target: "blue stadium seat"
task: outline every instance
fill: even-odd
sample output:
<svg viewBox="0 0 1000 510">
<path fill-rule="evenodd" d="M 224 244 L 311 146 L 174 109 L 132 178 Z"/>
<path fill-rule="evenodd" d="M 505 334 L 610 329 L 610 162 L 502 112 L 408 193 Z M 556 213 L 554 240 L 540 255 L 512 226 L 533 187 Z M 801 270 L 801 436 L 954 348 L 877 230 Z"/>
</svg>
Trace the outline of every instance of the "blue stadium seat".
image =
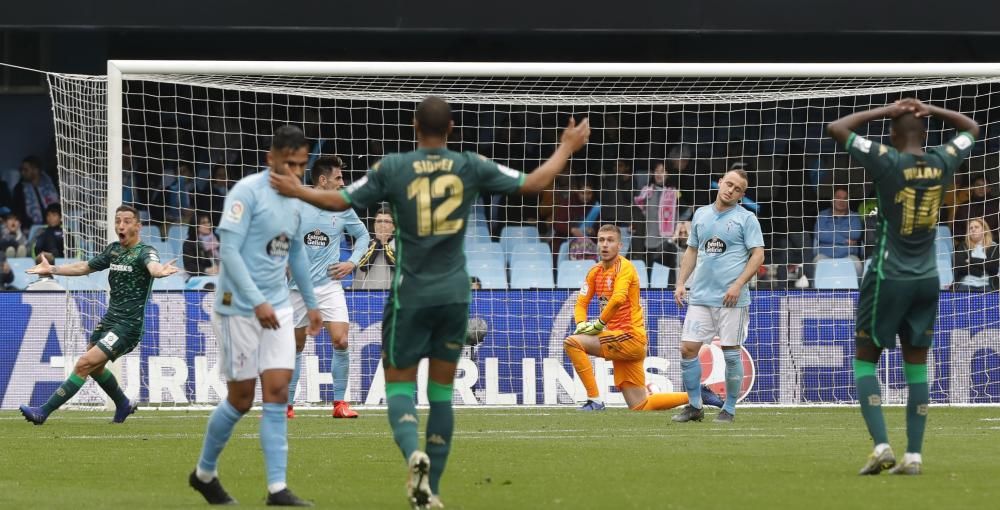
<svg viewBox="0 0 1000 510">
<path fill-rule="evenodd" d="M 511 288 L 516 289 L 539 288 L 554 288 L 552 269 L 551 256 L 544 253 L 515 253 L 511 259 L 510 271 L 511 277 Z"/>
<path fill-rule="evenodd" d="M 837 259 L 828 259 L 819 259 L 816 265 L 814 288 L 819 289 L 858 289 L 858 284 L 855 264 L 853 260 L 847 258 Z"/>
<path fill-rule="evenodd" d="M 592 261 L 574 260 L 561 260 L 558 265 L 558 271 L 556 285 L 557 288 L 577 288 L 581 287 L 588 272 L 594 264 Z"/>
<path fill-rule="evenodd" d="M 945 258 L 939 254 L 936 258 L 937 268 L 939 275 L 939 284 L 942 289 L 948 289 L 954 281 L 954 276 L 951 257 Z"/>
<path fill-rule="evenodd" d="M 558 261 L 569 260 L 569 247 L 570 243 L 567 239 L 566 241 L 562 242 L 558 251 Z"/>
<path fill-rule="evenodd" d="M 644 289 L 649 287 L 649 278 L 646 263 L 642 260 L 631 260 L 631 261 L 637 272 L 639 277 L 640 287 Z"/>
<path fill-rule="evenodd" d="M 178 273 L 162 278 L 154 279 L 152 290 L 159 291 L 171 291 L 184 290 L 186 285 L 184 275 Z"/>
<path fill-rule="evenodd" d="M 551 259 L 551 252 L 548 244 L 537 242 L 517 242 L 511 245 L 510 246 L 510 251 L 506 253 L 506 257 L 513 268 L 513 257 L 520 254 L 543 255 Z"/>
<path fill-rule="evenodd" d="M 487 226 L 483 223 L 471 223 L 467 226 L 465 234 L 466 242 L 468 244 L 476 243 L 479 244 L 492 242 L 492 240 Z"/>
<path fill-rule="evenodd" d="M 652 269 L 652 273 L 650 281 L 650 288 L 668 288 L 669 282 L 670 268 L 667 267 L 658 263 L 654 263 Z"/>
<path fill-rule="evenodd" d="M 206 290 L 206 286 L 211 285 L 217 287 L 218 283 L 218 276 L 194 276 L 187 280 L 185 287 L 188 290 Z"/>
<path fill-rule="evenodd" d="M 630 250 L 632 238 L 632 234 L 630 229 L 626 228 L 621 228 L 621 237 L 622 247 L 620 253 L 620 255 L 628 257 L 627 256 Z"/>
<path fill-rule="evenodd" d="M 140 239 L 145 243 L 149 243 L 155 241 L 161 241 L 161 236 L 160 232 L 159 227 L 152 225 L 142 225 L 140 232 Z"/>
<path fill-rule="evenodd" d="M 476 276 L 481 280 L 483 289 L 507 289 L 507 280 L 503 254 L 499 253 L 468 253 L 466 266 L 470 276 Z"/>
<path fill-rule="evenodd" d="M 171 225 L 168 231 L 167 240 L 174 248 L 173 253 L 182 253 L 183 242 L 186 240 L 189 233 L 189 226 L 185 225 Z"/>
<path fill-rule="evenodd" d="M 28 283 L 34 281 L 38 277 L 26 274 L 25 271 L 35 265 L 34 260 L 28 257 L 21 257 L 19 258 L 11 258 L 7 259 L 13 273 L 14 279 L 11 285 L 18 289 L 24 289 Z"/>
<path fill-rule="evenodd" d="M 540 240 L 537 228 L 532 226 L 507 226 L 502 230 L 500 241 L 505 253 L 509 256 L 513 245 L 522 242 L 537 242 Z"/>
<path fill-rule="evenodd" d="M 466 254 L 480 253 L 484 253 L 488 254 L 492 253 L 502 255 L 503 253 L 500 243 L 488 242 L 480 242 L 478 243 L 467 243 L 465 246 L 465 250 Z"/>
</svg>

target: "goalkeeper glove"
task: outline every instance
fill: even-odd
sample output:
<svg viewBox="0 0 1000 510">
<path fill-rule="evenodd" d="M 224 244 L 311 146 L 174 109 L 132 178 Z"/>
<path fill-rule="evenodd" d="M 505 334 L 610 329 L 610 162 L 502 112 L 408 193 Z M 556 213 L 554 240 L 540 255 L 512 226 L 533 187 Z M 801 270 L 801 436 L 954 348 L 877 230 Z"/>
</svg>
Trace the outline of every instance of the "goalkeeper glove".
<svg viewBox="0 0 1000 510">
<path fill-rule="evenodd" d="M 596 335 L 604 329 L 606 325 L 602 320 L 598 319 L 593 321 L 589 321 L 578 324 L 574 334 L 591 335 Z"/>
</svg>

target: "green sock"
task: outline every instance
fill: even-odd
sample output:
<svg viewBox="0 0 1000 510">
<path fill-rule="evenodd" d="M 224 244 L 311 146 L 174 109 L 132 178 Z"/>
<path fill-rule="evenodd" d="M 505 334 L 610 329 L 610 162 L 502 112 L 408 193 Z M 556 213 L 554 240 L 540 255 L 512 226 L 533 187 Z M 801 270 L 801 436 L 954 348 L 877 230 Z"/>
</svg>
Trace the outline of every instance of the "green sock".
<svg viewBox="0 0 1000 510">
<path fill-rule="evenodd" d="M 875 374 L 876 368 L 875 363 L 855 359 L 853 362 L 855 375 L 855 383 L 863 417 L 875 444 L 888 443 L 887 431 L 881 405 L 880 385 Z"/>
<path fill-rule="evenodd" d="M 117 406 L 122 406 L 127 402 L 127 398 L 122 390 L 113 374 L 110 370 L 105 369 L 100 375 L 93 376 L 99 385 L 103 390 L 112 400 Z"/>
<path fill-rule="evenodd" d="M 904 373 L 908 388 L 907 410 L 906 415 L 908 445 L 906 453 L 921 453 L 928 412 L 929 396 L 928 369 L 926 364 L 914 364 L 904 363 Z"/>
<path fill-rule="evenodd" d="M 395 382 L 386 384 L 386 396 L 388 408 L 388 417 L 395 441 L 403 454 L 405 460 L 409 460 L 410 455 L 418 448 L 418 427 L 419 423 L 414 398 L 416 387 L 416 382 Z"/>
<path fill-rule="evenodd" d="M 42 410 L 48 415 L 63 405 L 75 395 L 86 381 L 73 373 L 67 379 L 50 397 L 46 403 L 42 405 Z"/>
<path fill-rule="evenodd" d="M 429 482 L 432 493 L 439 494 L 439 483 L 445 468 L 450 451 L 454 426 L 454 414 L 452 404 L 453 385 L 444 385 L 429 381 L 427 391 L 430 410 L 426 432 L 426 452 L 430 460 Z"/>
</svg>

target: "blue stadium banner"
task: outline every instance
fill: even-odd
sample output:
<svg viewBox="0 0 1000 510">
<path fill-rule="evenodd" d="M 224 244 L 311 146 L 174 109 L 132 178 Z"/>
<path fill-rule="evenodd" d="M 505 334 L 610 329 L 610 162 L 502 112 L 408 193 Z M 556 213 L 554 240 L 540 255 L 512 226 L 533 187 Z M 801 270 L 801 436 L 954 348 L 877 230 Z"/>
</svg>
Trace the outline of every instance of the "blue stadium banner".
<svg viewBox="0 0 1000 510">
<path fill-rule="evenodd" d="M 774 404 L 843 403 L 854 401 L 852 365 L 855 292 L 755 292 L 744 358 L 747 373 L 741 397 L 745 402 Z M 585 396 L 562 349 L 562 341 L 573 326 L 572 313 L 576 292 L 561 290 L 477 291 L 470 315 L 485 318 L 490 332 L 476 350 L 466 349 L 456 381 L 456 403 L 471 405 L 509 405 L 568 404 Z M 13 409 L 24 403 L 39 405 L 56 389 L 86 346 L 88 334 L 104 311 L 103 294 L 0 292 L 0 409 Z M 147 310 L 146 333 L 139 348 L 115 364 L 125 392 L 153 405 L 212 404 L 225 394 L 225 385 L 219 376 L 217 351 L 210 321 L 214 294 L 199 292 L 154 292 Z M 1000 403 L 1000 298 L 998 294 L 942 293 L 931 360 L 931 399 L 937 403 Z M 357 291 L 346 293 L 350 314 L 351 378 L 347 389 L 351 400 L 374 405 L 384 403 L 383 371 L 379 362 L 383 292 Z M 643 292 L 650 346 L 646 365 L 648 382 L 667 392 L 680 386 L 678 345 L 683 315 L 668 291 L 648 290 Z M 302 402 L 332 401 L 331 346 L 325 331 L 318 340 L 307 344 L 298 394 Z M 885 356 L 879 370 L 887 403 L 903 403 L 906 394 L 898 350 Z M 721 351 L 708 345 L 702 351 L 703 382 L 723 389 Z M 624 402 L 614 389 L 610 363 L 595 360 L 598 380 L 610 403 Z M 89 382 L 74 403 L 101 404 L 101 390 Z"/>
</svg>

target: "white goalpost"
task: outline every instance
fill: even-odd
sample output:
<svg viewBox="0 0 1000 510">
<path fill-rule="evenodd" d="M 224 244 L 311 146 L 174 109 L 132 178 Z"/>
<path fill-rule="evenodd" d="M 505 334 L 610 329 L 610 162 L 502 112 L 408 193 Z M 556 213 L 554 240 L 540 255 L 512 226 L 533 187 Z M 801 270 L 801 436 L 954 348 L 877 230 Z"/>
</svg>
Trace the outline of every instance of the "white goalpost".
<svg viewBox="0 0 1000 510">
<path fill-rule="evenodd" d="M 823 132 L 826 122 L 910 95 L 973 116 L 983 128 L 971 158 L 961 169 L 942 209 L 936 246 L 942 291 L 930 372 L 932 402 L 939 404 L 1000 404 L 1000 294 L 990 281 L 979 293 L 950 290 L 971 268 L 954 266 L 968 219 L 980 210 L 980 179 L 996 189 L 1000 160 L 1000 64 L 762 64 L 142 61 L 112 60 L 105 76 L 49 74 L 69 257 L 88 258 L 114 239 L 114 209 L 125 202 L 138 208 L 146 221 L 142 238 L 183 267 L 199 239 L 199 220 L 216 224 L 227 186 L 261 169 L 272 131 L 285 123 L 304 128 L 313 158 L 335 154 L 346 161 L 345 180 L 355 180 L 384 154 L 414 149 L 412 115 L 417 102 L 432 94 L 452 104 L 455 127 L 449 148 L 477 153 L 528 172 L 550 155 L 569 116 L 590 117 L 594 136 L 550 190 L 537 197 L 483 196 L 465 222 L 467 267 L 483 288 L 473 292 L 472 315 L 486 320 L 490 329 L 483 343 L 462 356 L 455 402 L 468 405 L 560 405 L 584 395 L 562 350 L 582 276 L 594 258 L 587 230 L 609 222 L 624 228 L 626 255 L 641 271 L 649 346 L 646 379 L 664 390 L 680 387 L 679 334 L 684 311 L 673 304 L 672 289 L 683 226 L 693 209 L 714 200 L 713 183 L 730 167 L 746 168 L 752 179 L 744 206 L 756 213 L 764 226 L 767 260 L 755 281 L 743 400 L 754 405 L 853 404 L 853 319 L 860 273 L 871 253 L 873 191 L 864 170 Z M 139 348 L 118 363 L 125 391 L 152 405 L 212 404 L 224 389 L 216 369 L 214 337 L 210 325 L 213 276 L 194 263 L 188 276 L 157 282 L 147 313 L 146 334 Z M 384 291 L 353 288 L 347 292 L 351 317 L 349 401 L 378 406 L 383 392 L 378 357 Z M 65 323 L 57 325 L 64 359 L 79 355 L 106 305 L 106 278 L 65 279 L 69 294 Z M 817 219 L 837 191 L 844 190 L 862 230 L 848 234 L 855 242 L 827 263 L 814 258 L 829 232 L 817 231 Z M 324 335 L 308 344 L 298 395 L 302 405 L 331 401 L 330 340 Z M 906 401 L 899 352 L 884 356 L 879 369 L 887 404 Z M 709 347 L 701 354 L 706 383 L 722 389 L 720 349 Z M 595 359 L 595 371 L 609 402 L 620 403 L 608 364 Z M 928 123 L 928 147 L 946 142 L 956 133 L 933 118 Z M 888 141 L 888 122 L 872 122 L 860 134 Z M 74 402 L 85 405 L 101 403 L 99 390 L 87 387 Z M 375 210 L 358 211 L 370 228 Z"/>
</svg>

